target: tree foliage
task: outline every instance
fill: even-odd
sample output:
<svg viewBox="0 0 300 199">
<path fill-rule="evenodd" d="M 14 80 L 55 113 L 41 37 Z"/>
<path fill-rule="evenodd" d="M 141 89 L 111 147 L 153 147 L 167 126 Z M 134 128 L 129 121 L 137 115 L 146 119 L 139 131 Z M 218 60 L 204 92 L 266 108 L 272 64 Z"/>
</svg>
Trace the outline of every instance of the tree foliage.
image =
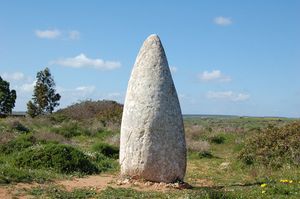
<svg viewBox="0 0 300 199">
<path fill-rule="evenodd" d="M 58 93 L 56 93 L 54 80 L 50 72 L 49 68 L 45 68 L 43 71 L 39 71 L 37 74 L 36 78 L 37 78 L 36 84 L 34 87 L 34 91 L 32 99 L 32 101 L 30 100 L 27 104 L 27 113 L 32 117 L 43 114 L 51 114 L 54 110 L 55 107 L 59 105 L 59 101 L 61 97 Z"/>
<path fill-rule="evenodd" d="M 10 90 L 9 87 L 10 83 L 4 80 L 0 77 L 0 116 L 2 117 L 8 114 L 10 114 L 15 105 L 15 101 L 17 96 L 15 90 Z"/>
</svg>

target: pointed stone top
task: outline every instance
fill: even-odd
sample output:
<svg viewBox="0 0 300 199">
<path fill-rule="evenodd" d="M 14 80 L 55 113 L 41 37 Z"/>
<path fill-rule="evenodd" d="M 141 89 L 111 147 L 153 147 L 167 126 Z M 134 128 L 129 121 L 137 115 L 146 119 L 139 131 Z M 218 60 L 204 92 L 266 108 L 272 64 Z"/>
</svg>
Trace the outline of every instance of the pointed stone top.
<svg viewBox="0 0 300 199">
<path fill-rule="evenodd" d="M 156 34 L 152 34 L 148 36 L 147 40 L 150 39 L 159 39 L 160 40 L 159 36 Z"/>
<path fill-rule="evenodd" d="M 144 42 L 144 44 L 147 43 L 160 43 L 161 46 L 161 41 L 158 35 L 156 34 L 151 34 L 151 36 L 150 34 Z"/>
<path fill-rule="evenodd" d="M 168 68 L 168 64 L 167 60 L 162 43 L 158 35 L 156 34 L 151 34 L 151 35 L 147 37 L 142 46 L 136 59 L 135 66 L 135 68 L 155 68 L 157 69 Z M 146 74 L 145 71 L 144 72 L 139 74 Z"/>
</svg>

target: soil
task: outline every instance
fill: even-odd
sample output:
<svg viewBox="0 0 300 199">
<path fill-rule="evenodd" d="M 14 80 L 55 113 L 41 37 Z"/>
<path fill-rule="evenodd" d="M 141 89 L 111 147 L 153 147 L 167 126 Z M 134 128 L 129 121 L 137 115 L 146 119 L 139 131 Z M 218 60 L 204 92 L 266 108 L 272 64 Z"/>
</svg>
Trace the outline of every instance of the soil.
<svg viewBox="0 0 300 199">
<path fill-rule="evenodd" d="M 141 191 L 158 191 L 165 192 L 172 189 L 186 189 L 191 188 L 191 185 L 184 183 L 157 183 L 140 180 L 126 179 L 122 179 L 118 177 L 120 176 L 105 174 L 99 175 L 93 175 L 82 178 L 74 178 L 70 180 L 61 180 L 47 183 L 43 184 L 33 183 L 20 183 L 4 186 L 0 186 L 0 199 L 13 199 L 11 198 L 28 199 L 33 197 L 26 195 L 26 191 L 38 186 L 60 185 L 64 187 L 68 191 L 72 191 L 73 189 L 84 188 L 92 188 L 96 191 L 99 192 L 109 186 L 116 188 L 132 188 Z M 211 182 L 207 181 L 204 179 L 196 183 L 197 185 L 204 186 L 210 186 Z"/>
</svg>

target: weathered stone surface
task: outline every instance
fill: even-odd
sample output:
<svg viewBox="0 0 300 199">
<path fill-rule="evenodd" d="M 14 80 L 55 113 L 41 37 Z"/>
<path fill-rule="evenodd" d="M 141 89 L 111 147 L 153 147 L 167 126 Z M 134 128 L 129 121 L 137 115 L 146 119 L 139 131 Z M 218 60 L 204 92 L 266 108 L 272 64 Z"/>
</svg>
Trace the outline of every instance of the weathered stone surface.
<svg viewBox="0 0 300 199">
<path fill-rule="evenodd" d="M 141 48 L 132 71 L 127 90 L 123 113 L 121 129 L 120 154 L 121 175 L 144 179 L 159 182 L 173 182 L 177 180 L 183 180 L 186 169 L 186 147 L 183 122 L 180 106 L 164 50 L 158 35 L 150 35 L 146 40 Z"/>
</svg>

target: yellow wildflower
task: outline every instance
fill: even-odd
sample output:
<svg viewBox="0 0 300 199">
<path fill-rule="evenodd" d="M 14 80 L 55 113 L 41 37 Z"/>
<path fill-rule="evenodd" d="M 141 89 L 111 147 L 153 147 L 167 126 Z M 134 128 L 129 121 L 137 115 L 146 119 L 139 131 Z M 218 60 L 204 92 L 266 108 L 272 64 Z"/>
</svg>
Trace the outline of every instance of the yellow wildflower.
<svg viewBox="0 0 300 199">
<path fill-rule="evenodd" d="M 283 183 L 288 183 L 290 181 L 286 179 L 282 179 L 282 180 L 279 181 Z"/>
<path fill-rule="evenodd" d="M 262 194 L 266 193 L 265 189 L 264 191 L 263 189 Z"/>
<path fill-rule="evenodd" d="M 289 180 L 289 183 L 293 183 L 293 181 L 291 180 Z"/>
<path fill-rule="evenodd" d="M 261 184 L 261 187 L 266 187 L 267 185 L 268 184 L 265 183 Z"/>
</svg>

